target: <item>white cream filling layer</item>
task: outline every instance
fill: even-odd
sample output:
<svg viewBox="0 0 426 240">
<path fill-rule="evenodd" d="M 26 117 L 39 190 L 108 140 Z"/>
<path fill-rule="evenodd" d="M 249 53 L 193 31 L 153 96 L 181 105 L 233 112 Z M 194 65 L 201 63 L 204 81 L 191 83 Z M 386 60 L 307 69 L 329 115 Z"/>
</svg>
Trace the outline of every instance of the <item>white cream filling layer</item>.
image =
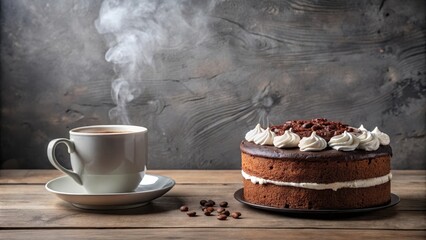
<svg viewBox="0 0 426 240">
<path fill-rule="evenodd" d="M 390 173 L 386 175 L 380 177 L 350 181 L 329 183 L 305 183 L 287 182 L 271 180 L 265 179 L 250 175 L 245 173 L 242 169 L 242 175 L 246 180 L 250 180 L 254 184 L 272 184 L 280 186 L 288 186 L 304 188 L 312 189 L 317 190 L 322 190 L 331 189 L 335 191 L 342 188 L 361 188 L 370 187 L 383 184 L 391 180 L 393 175 Z"/>
</svg>

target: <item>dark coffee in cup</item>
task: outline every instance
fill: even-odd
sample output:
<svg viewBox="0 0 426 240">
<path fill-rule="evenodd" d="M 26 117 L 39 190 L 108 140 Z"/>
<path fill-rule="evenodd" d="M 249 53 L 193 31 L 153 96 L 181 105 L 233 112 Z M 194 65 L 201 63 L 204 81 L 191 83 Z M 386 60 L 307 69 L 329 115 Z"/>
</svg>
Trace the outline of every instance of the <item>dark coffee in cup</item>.
<svg viewBox="0 0 426 240">
<path fill-rule="evenodd" d="M 83 133 L 94 134 L 126 134 L 134 132 L 134 131 L 118 129 L 112 129 L 104 128 L 106 129 L 99 128 L 101 129 L 92 128 L 94 129 L 89 128 L 87 129 L 79 129 L 76 131 L 75 132 Z"/>
</svg>

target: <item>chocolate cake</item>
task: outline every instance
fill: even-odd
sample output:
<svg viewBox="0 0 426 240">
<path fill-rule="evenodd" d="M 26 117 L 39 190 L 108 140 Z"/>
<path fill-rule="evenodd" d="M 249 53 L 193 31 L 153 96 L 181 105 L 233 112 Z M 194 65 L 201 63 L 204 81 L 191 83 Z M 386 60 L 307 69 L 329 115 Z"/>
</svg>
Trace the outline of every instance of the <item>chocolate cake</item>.
<svg viewBox="0 0 426 240">
<path fill-rule="evenodd" d="M 390 182 L 391 178 L 390 165 L 392 151 L 389 145 L 389 137 L 380 131 L 377 127 L 371 132 L 363 127 L 355 128 L 339 122 L 333 122 L 326 119 L 315 119 L 309 120 L 289 121 L 281 125 L 271 127 L 264 130 L 259 126 L 247 133 L 246 139 L 241 142 L 240 146 L 242 157 L 242 171 L 244 187 L 244 199 L 249 202 L 262 205 L 283 208 L 310 209 L 342 209 L 370 207 L 385 204 L 390 201 Z"/>
</svg>

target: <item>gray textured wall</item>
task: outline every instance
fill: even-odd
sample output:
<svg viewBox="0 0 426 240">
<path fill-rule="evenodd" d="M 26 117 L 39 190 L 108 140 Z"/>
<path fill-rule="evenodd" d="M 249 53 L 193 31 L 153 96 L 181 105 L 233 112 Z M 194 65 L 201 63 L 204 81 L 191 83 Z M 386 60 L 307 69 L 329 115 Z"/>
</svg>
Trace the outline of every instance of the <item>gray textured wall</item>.
<svg viewBox="0 0 426 240">
<path fill-rule="evenodd" d="M 169 1 L 139 4 L 92 1 L 1 0 L 1 157 L 0 168 L 51 168 L 44 154 L 48 141 L 56 137 L 66 137 L 69 129 L 82 125 L 130 122 L 150 129 L 150 168 L 177 168 L 236 169 L 240 167 L 239 144 L 245 133 L 267 115 L 270 123 L 277 124 L 290 119 L 324 117 L 358 126 L 363 123 L 369 130 L 377 126 L 391 136 L 391 144 L 394 150 L 393 168 L 412 169 L 426 168 L 426 121 L 425 0 L 401 1 L 397 0 L 355 1 L 204 1 L 182 2 Z M 67 157 L 62 148 L 60 157 Z"/>
</svg>

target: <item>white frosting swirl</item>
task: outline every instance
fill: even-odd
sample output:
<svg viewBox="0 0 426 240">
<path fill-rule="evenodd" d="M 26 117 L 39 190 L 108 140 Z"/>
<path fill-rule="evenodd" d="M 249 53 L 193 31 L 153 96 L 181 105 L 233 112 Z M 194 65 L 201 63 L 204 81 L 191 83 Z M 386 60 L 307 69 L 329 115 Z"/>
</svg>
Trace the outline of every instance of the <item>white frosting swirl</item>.
<svg viewBox="0 0 426 240">
<path fill-rule="evenodd" d="M 310 137 L 303 137 L 300 141 L 298 145 L 300 149 L 300 151 L 320 151 L 326 148 L 327 146 L 327 142 L 322 138 L 318 136 L 317 135 L 315 131 L 313 131 Z"/>
<path fill-rule="evenodd" d="M 328 145 L 334 149 L 336 150 L 345 151 L 351 151 L 355 150 L 358 146 L 360 142 L 360 141 L 357 137 L 352 134 L 347 132 L 348 131 L 343 131 L 345 132 L 339 135 L 335 136 L 334 136 L 329 140 Z"/>
<path fill-rule="evenodd" d="M 273 145 L 273 140 L 275 136 L 275 133 L 271 131 L 269 127 L 267 129 L 262 132 L 259 133 L 255 136 L 253 140 L 255 144 L 262 145 Z"/>
<path fill-rule="evenodd" d="M 360 142 L 357 148 L 360 149 L 362 149 L 366 151 L 374 151 L 378 149 L 380 145 L 379 139 L 378 138 L 375 134 L 365 130 L 362 130 L 362 134 L 356 137 L 360 140 Z"/>
<path fill-rule="evenodd" d="M 361 125 L 358 129 L 358 130 L 363 131 L 368 131 L 363 125 L 362 123 Z"/>
<path fill-rule="evenodd" d="M 264 131 L 264 129 L 262 129 L 259 123 L 258 123 L 255 128 L 246 133 L 245 138 L 246 140 L 250 142 L 254 141 L 255 136 L 260 133 Z"/>
<path fill-rule="evenodd" d="M 389 145 L 390 141 L 390 137 L 387 134 L 380 131 L 377 126 L 376 126 L 372 132 L 374 134 L 377 136 L 381 145 Z"/>
<path fill-rule="evenodd" d="M 290 148 L 297 147 L 300 141 L 300 137 L 297 134 L 293 133 L 291 127 L 290 130 L 286 130 L 284 134 L 283 135 L 274 137 L 273 142 L 274 146 L 278 148 Z"/>
</svg>

